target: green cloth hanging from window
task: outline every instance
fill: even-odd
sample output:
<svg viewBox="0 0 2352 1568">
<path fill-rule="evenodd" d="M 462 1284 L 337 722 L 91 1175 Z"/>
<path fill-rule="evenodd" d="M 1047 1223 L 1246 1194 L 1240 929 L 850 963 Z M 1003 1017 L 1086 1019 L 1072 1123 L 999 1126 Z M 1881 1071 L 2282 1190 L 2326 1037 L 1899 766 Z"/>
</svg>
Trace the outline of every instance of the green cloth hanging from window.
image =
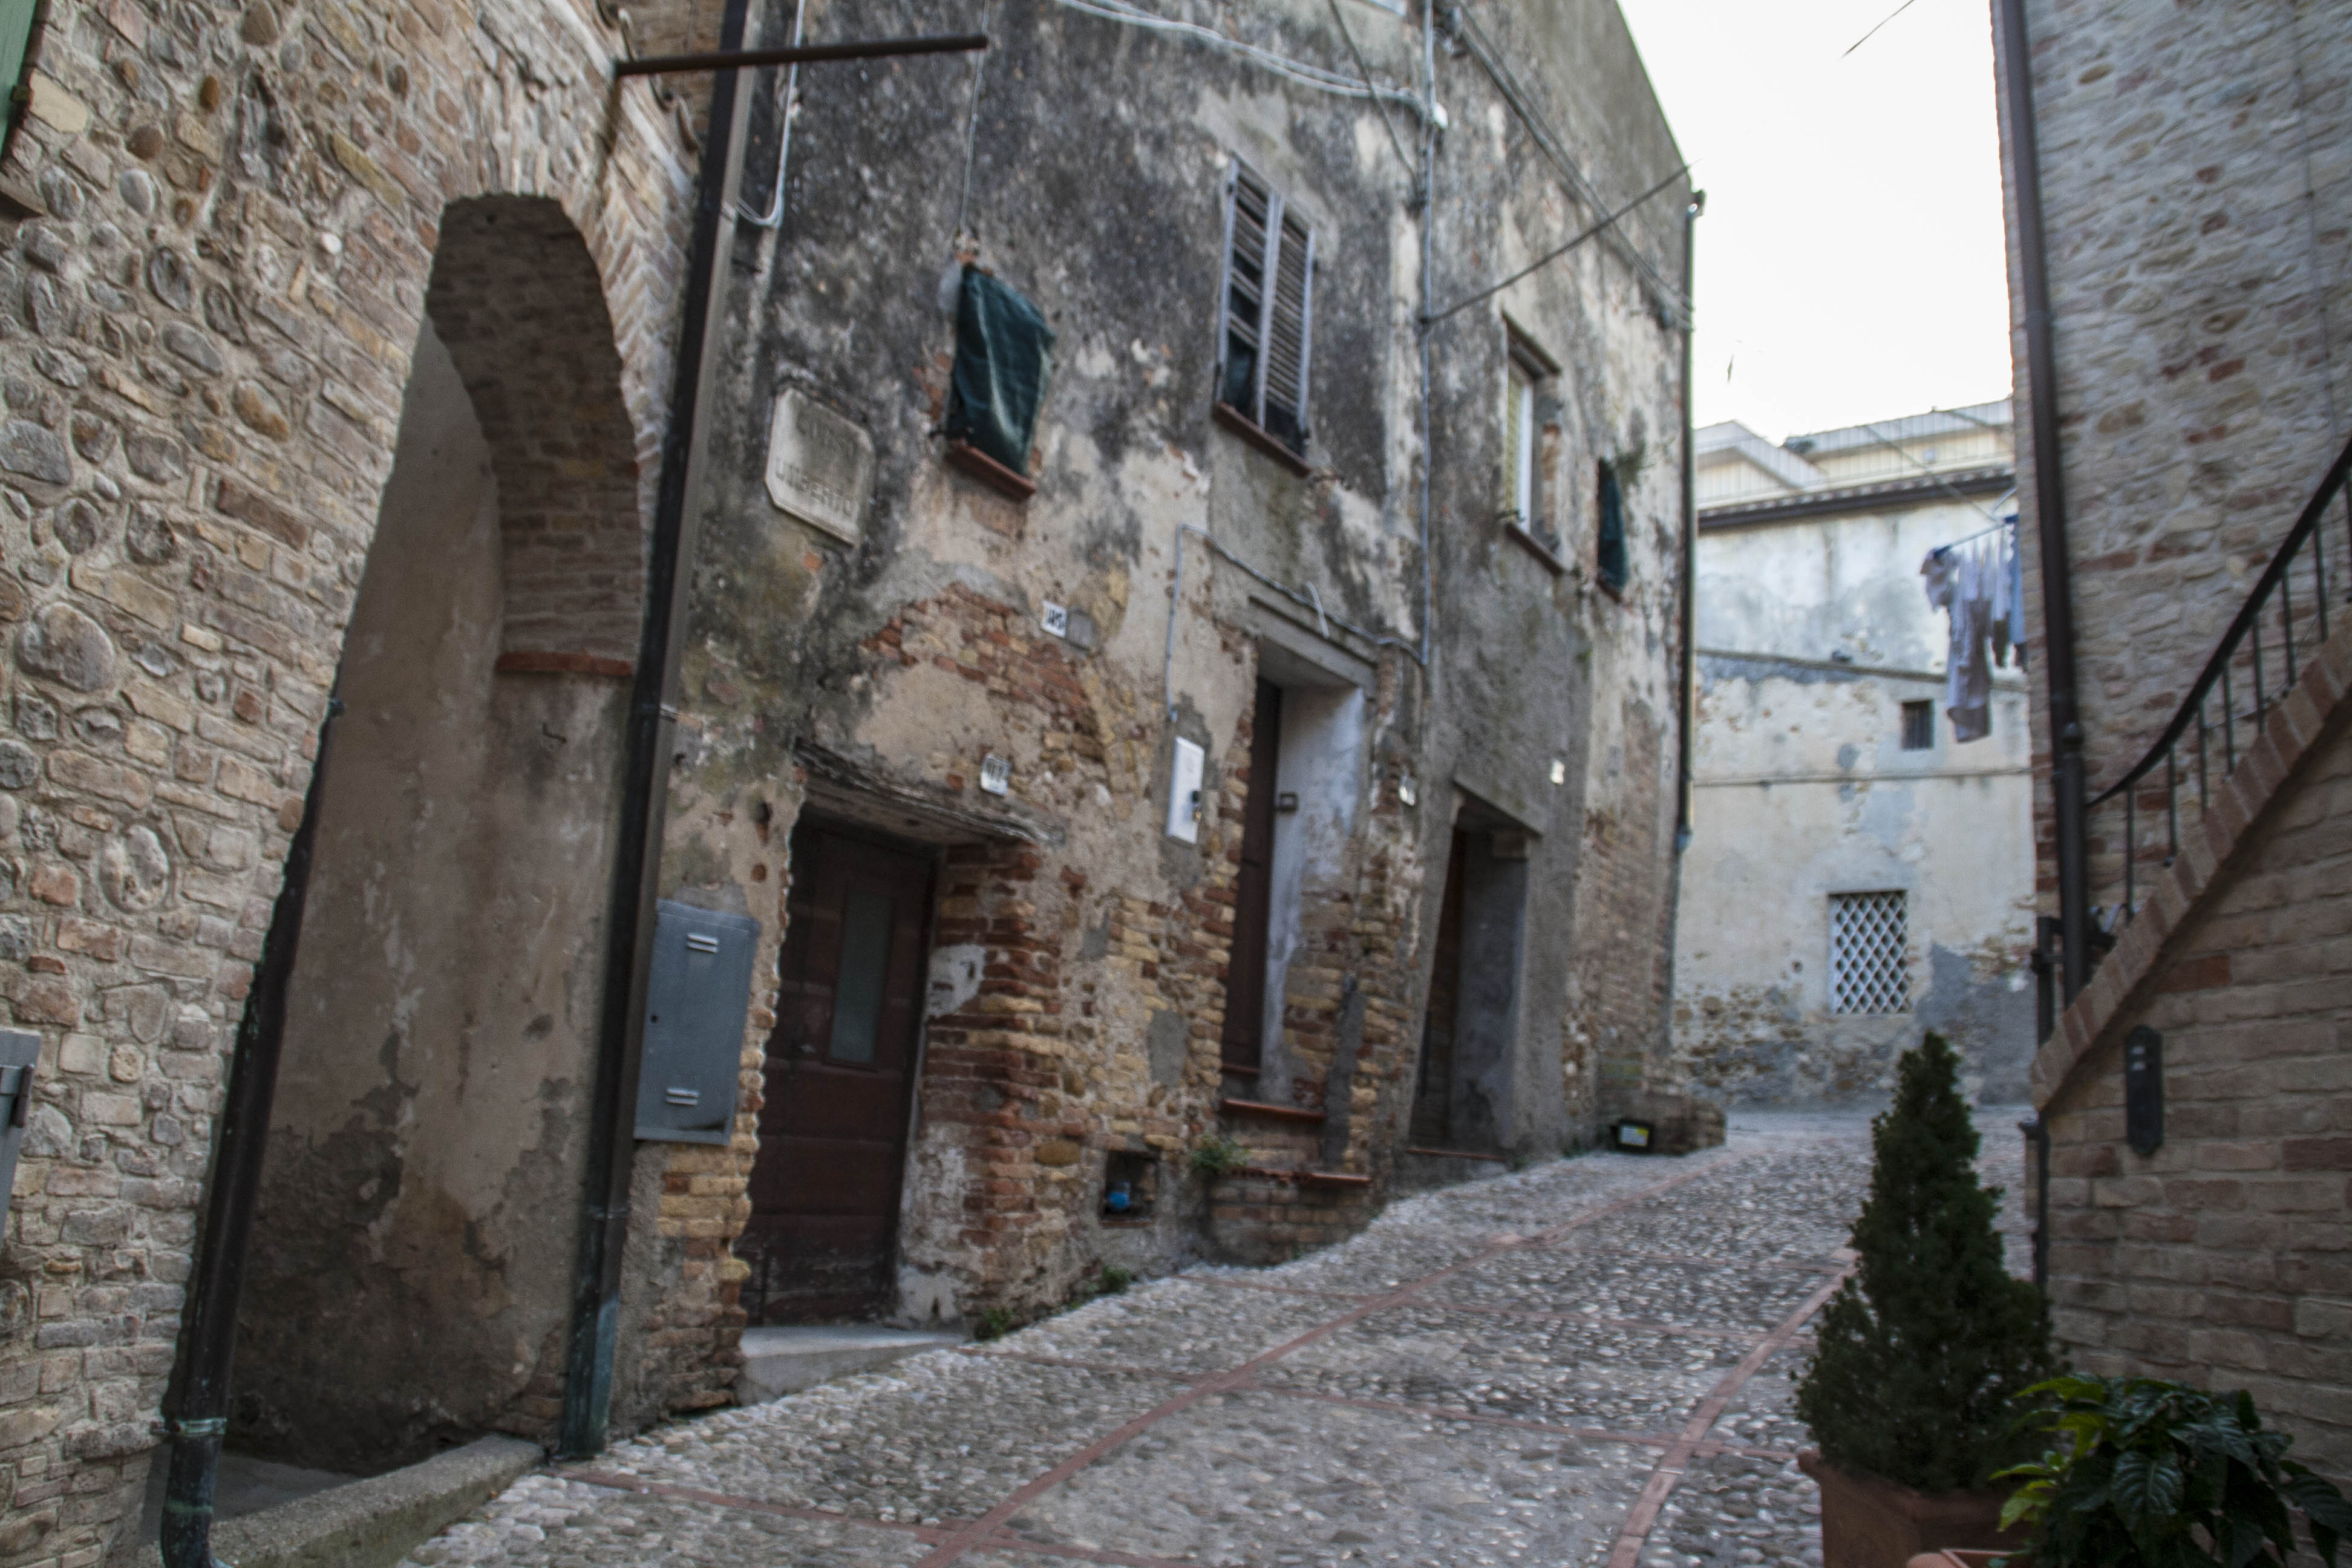
<svg viewBox="0 0 2352 1568">
<path fill-rule="evenodd" d="M 957 310 L 957 346 L 946 432 L 951 440 L 962 440 L 1016 475 L 1025 475 L 1055 336 L 1034 304 L 1019 292 L 975 266 L 964 265 Z"/>
<path fill-rule="evenodd" d="M 23 76 L 29 39 L 37 7 L 37 0 L 0 0 L 0 88 L 12 89 L 20 84 Z"/>
<path fill-rule="evenodd" d="M 1623 507 L 1621 487 L 1612 467 L 1605 461 L 1599 466 L 1600 523 L 1596 558 L 1599 579 L 1612 592 L 1622 590 L 1629 578 Z"/>
</svg>

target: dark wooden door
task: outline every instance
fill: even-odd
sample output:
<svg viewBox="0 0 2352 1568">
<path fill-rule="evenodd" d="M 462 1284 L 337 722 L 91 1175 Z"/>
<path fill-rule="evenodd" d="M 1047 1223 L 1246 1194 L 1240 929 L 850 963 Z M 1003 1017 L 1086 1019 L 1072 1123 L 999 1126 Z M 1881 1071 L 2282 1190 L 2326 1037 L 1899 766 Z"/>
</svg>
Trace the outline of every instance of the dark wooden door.
<svg viewBox="0 0 2352 1568">
<path fill-rule="evenodd" d="M 1468 837 L 1458 828 L 1452 835 L 1425 1015 L 1423 1044 L 1409 1136 L 1413 1146 L 1441 1149 L 1455 1148 L 1452 1107 L 1456 1030 L 1462 973 L 1464 883 Z"/>
<path fill-rule="evenodd" d="M 752 1267 L 744 1302 L 755 1323 L 866 1316 L 890 1305 L 897 1216 L 905 1161 L 910 1093 L 919 1052 L 932 867 L 929 858 L 811 826 L 796 831 L 776 1026 L 767 1047 L 758 1153 L 751 1181 L 751 1216 L 737 1250 Z"/>
<path fill-rule="evenodd" d="M 1256 683 L 1235 907 L 1222 1037 L 1222 1058 L 1224 1071 L 1254 1078 L 1262 1067 L 1269 937 L 1272 847 L 1279 757 L 1281 689 L 1261 678 Z"/>
</svg>

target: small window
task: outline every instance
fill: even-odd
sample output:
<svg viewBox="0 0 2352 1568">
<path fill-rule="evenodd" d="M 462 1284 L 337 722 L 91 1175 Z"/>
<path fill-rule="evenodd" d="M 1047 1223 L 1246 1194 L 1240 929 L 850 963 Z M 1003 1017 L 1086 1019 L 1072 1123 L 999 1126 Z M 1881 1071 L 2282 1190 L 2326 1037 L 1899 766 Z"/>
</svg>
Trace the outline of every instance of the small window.
<svg viewBox="0 0 2352 1568">
<path fill-rule="evenodd" d="M 1596 554 L 1596 573 L 1602 586 L 1613 594 L 1622 592 L 1629 576 L 1623 501 L 1620 481 L 1612 465 L 1604 459 L 1598 464 L 1598 502 L 1599 522 Z"/>
<path fill-rule="evenodd" d="M 1933 750 L 1935 743 L 1935 706 L 1932 700 L 1905 701 L 1902 705 L 1902 749 L 1908 751 Z"/>
<path fill-rule="evenodd" d="M 1021 293 L 978 267 L 968 264 L 963 268 L 957 305 L 956 347 L 946 425 L 949 463 L 1016 499 L 1025 500 L 1035 489 L 1027 473 L 1037 416 L 1050 370 L 1055 336 L 1036 307 Z"/>
<path fill-rule="evenodd" d="M 1227 204 L 1224 277 L 1219 352 L 1218 403 L 1297 458 L 1304 458 L 1308 441 L 1307 396 L 1312 327 L 1313 230 L 1262 178 L 1236 162 Z"/>
<path fill-rule="evenodd" d="M 1902 1013 L 1909 1009 L 1906 895 L 1899 890 L 1831 895 L 1831 1011 L 1842 1015 L 1876 1015 Z"/>
</svg>

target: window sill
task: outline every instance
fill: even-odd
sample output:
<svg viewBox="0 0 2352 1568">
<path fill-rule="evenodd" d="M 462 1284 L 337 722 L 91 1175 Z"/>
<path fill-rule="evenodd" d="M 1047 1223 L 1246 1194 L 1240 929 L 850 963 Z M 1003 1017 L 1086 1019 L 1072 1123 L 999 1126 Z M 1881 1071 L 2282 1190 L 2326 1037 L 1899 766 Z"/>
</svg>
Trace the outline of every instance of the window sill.
<svg viewBox="0 0 2352 1568">
<path fill-rule="evenodd" d="M 1238 436 L 1247 444 L 1269 457 L 1298 477 L 1308 477 L 1313 469 L 1306 460 L 1229 404 L 1219 401 L 1213 405 L 1213 416 L 1217 422 Z"/>
<path fill-rule="evenodd" d="M 1017 473 L 965 442 L 952 440 L 946 448 L 944 459 L 948 465 L 1018 502 L 1024 502 L 1035 494 L 1035 482 Z"/>
<path fill-rule="evenodd" d="M 1511 514 L 1505 514 L 1504 521 L 1506 532 L 1516 542 L 1531 554 L 1555 576 L 1565 574 L 1568 565 L 1553 549 L 1535 535 Z"/>
</svg>

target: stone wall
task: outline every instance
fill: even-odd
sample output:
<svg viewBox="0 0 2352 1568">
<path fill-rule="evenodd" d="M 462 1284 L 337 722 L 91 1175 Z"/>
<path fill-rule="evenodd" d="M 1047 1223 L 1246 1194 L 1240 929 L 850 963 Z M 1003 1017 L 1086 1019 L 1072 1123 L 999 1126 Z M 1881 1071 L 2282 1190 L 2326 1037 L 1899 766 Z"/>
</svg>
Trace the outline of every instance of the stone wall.
<svg viewBox="0 0 2352 1568">
<path fill-rule="evenodd" d="M 136 1501 L 172 1358 L 226 1062 L 300 804 L 387 472 L 433 259 L 453 202 L 526 196 L 581 237 L 611 321 L 542 319 L 542 331 L 596 332 L 615 386 L 596 505 L 636 515 L 651 493 L 671 376 L 669 351 L 693 166 L 678 128 L 636 87 L 614 91 L 603 63 L 618 45 L 585 0 L 213 5 L 109 1 L 48 7 L 31 52 L 30 99 L 0 163 L 0 188 L 32 214 L 0 225 L 0 613 L 11 623 L 5 783 L 5 993 L 16 1021 L 45 1036 L 34 1110 L 0 1266 L 0 1563 L 90 1563 Z M 635 617 L 624 547 L 594 584 L 542 573 L 550 608 Z M 542 447 L 541 468 L 499 476 L 516 498 L 540 495 L 553 523 L 567 468 Z M 518 648 L 611 657 L 619 627 L 582 640 L 518 641 Z"/>
</svg>

